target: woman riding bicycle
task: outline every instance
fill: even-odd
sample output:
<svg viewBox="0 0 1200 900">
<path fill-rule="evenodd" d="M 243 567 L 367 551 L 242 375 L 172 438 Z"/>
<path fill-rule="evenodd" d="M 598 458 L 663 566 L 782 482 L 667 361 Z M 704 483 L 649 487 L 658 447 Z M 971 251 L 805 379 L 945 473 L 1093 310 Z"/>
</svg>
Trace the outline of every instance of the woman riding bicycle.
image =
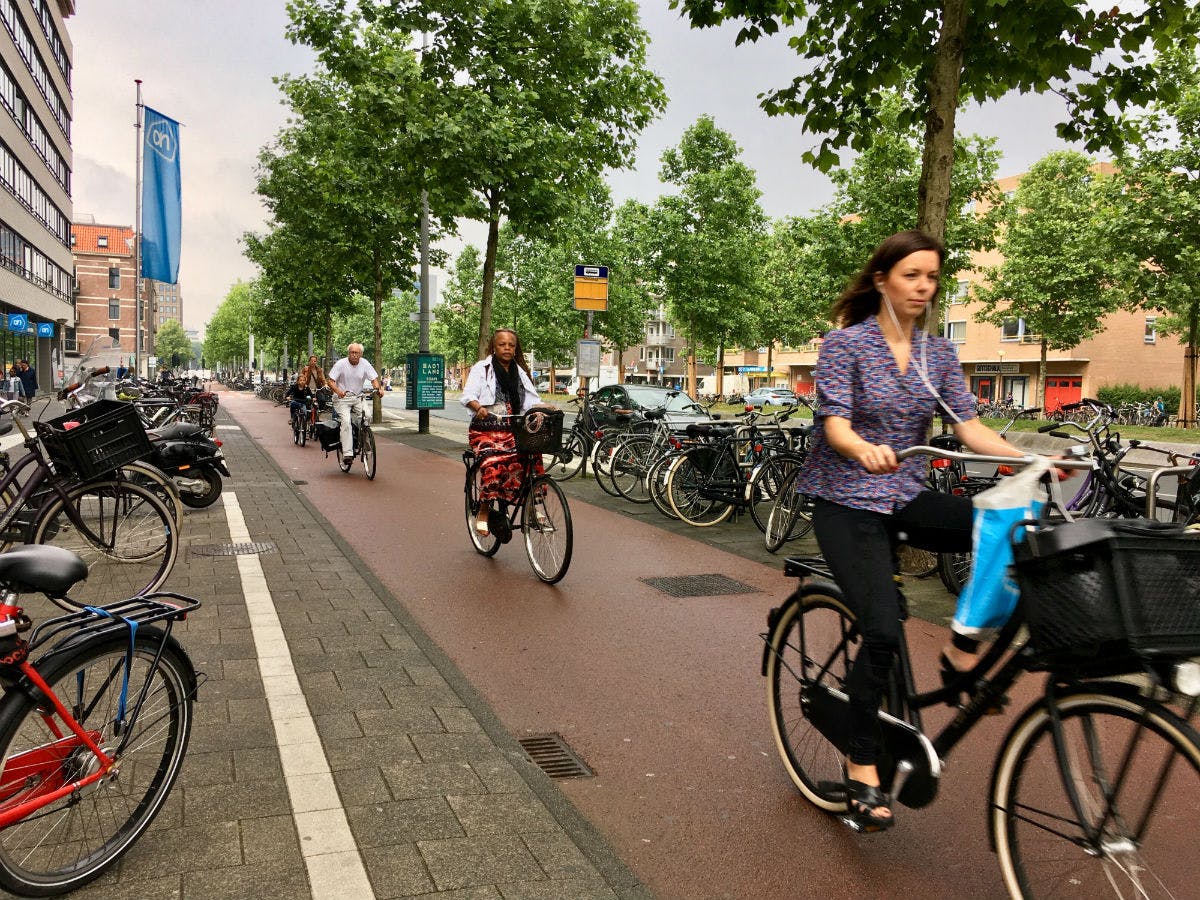
<svg viewBox="0 0 1200 900">
<path fill-rule="evenodd" d="M 841 327 L 827 335 L 820 349 L 816 385 L 819 401 L 811 450 L 797 481 L 797 490 L 815 499 L 814 529 L 822 554 L 859 619 L 863 641 L 846 683 L 851 708 L 849 749 L 846 764 L 847 824 L 861 831 L 882 831 L 894 824 L 890 798 L 882 792 L 876 764 L 878 749 L 877 713 L 900 640 L 901 617 L 894 580 L 894 551 L 897 538 L 923 549 L 946 552 L 971 550 L 972 507 L 968 498 L 925 490 L 925 467 L 919 456 L 898 465 L 895 451 L 924 443 L 935 413 L 954 420 L 954 434 L 975 453 L 1020 457 L 1022 453 L 979 421 L 953 343 L 923 330 L 929 309 L 939 289 L 944 250 L 939 241 L 921 232 L 908 230 L 886 238 L 834 305 L 832 319 Z M 940 660 L 949 677 L 973 663 L 979 642 L 957 633 Z"/>
<path fill-rule="evenodd" d="M 513 501 L 519 489 L 523 470 L 521 459 L 515 453 L 515 440 L 508 422 L 498 416 L 517 415 L 543 405 L 535 387 L 516 333 L 509 329 L 496 329 L 489 343 L 488 355 L 471 367 L 460 402 L 474 413 L 468 431 L 469 446 L 478 456 L 484 451 L 480 465 L 480 505 L 475 527 L 480 536 L 489 534 L 488 514 L 493 500 Z M 535 471 L 540 475 L 543 471 L 539 461 Z"/>
</svg>

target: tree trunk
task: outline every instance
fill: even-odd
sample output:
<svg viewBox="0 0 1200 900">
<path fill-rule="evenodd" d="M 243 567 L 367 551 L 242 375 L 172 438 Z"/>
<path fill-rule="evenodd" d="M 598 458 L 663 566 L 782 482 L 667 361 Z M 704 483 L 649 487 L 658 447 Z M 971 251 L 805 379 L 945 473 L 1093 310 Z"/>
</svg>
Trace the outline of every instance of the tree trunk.
<svg viewBox="0 0 1200 900">
<path fill-rule="evenodd" d="M 383 283 L 382 262 L 380 253 L 377 248 L 373 253 L 373 265 L 374 349 L 374 366 L 381 379 L 383 370 L 382 357 L 382 330 L 381 326 L 383 294 Z M 379 394 L 373 398 L 372 409 L 372 424 L 382 424 L 382 398 Z"/>
<path fill-rule="evenodd" d="M 1046 394 L 1046 380 L 1048 347 L 1044 339 L 1040 344 L 1039 381 L 1040 405 L 1043 411 L 1043 415 L 1049 418 L 1050 411 L 1047 407 Z"/>
<path fill-rule="evenodd" d="M 968 0 L 943 0 L 941 29 L 927 86 L 929 106 L 926 112 L 926 124 L 918 198 L 917 228 L 944 242 L 949 209 L 951 177 L 954 157 L 954 141 L 955 119 L 959 101 L 968 10 Z M 937 333 L 940 321 L 939 304 L 935 301 L 930 310 L 926 331 Z"/>
<path fill-rule="evenodd" d="M 488 228 L 483 275 L 479 335 L 477 349 L 477 359 L 484 359 L 491 336 L 492 302 L 495 276 L 500 210 L 499 189 L 488 190 L 489 210 Z"/>
<path fill-rule="evenodd" d="M 719 397 L 723 395 L 723 379 L 724 357 L 724 349 L 722 344 L 718 348 L 716 373 L 715 394 Z"/>
<path fill-rule="evenodd" d="M 617 371 L 617 384 L 625 384 L 623 360 L 623 350 L 619 348 L 615 348 L 615 359 Z"/>
<path fill-rule="evenodd" d="M 773 342 L 768 342 L 766 364 L 767 386 L 774 386 L 773 351 Z"/>
<path fill-rule="evenodd" d="M 1195 303 L 1190 306 L 1187 339 L 1187 347 L 1185 352 L 1184 369 L 1179 411 L 1180 427 L 1197 427 L 1196 398 L 1196 367 L 1197 345 L 1200 341 L 1200 320 L 1200 311 Z"/>
</svg>

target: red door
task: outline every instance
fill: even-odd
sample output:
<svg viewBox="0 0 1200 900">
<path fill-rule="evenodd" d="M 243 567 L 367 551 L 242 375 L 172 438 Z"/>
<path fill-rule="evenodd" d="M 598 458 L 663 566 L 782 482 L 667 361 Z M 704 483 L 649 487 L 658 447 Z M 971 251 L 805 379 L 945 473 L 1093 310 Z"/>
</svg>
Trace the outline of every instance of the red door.
<svg viewBox="0 0 1200 900">
<path fill-rule="evenodd" d="M 1057 376 L 1046 378 L 1046 389 L 1045 408 L 1052 411 L 1065 404 L 1077 402 L 1082 398 L 1082 376 Z"/>
</svg>

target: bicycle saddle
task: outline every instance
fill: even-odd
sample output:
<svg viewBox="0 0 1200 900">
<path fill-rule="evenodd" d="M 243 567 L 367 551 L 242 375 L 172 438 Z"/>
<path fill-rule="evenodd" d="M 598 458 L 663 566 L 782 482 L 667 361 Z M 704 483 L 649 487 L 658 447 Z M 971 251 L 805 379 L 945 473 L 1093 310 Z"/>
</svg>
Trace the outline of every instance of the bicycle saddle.
<svg viewBox="0 0 1200 900">
<path fill-rule="evenodd" d="M 686 426 L 685 430 L 688 435 L 695 437 L 711 435 L 716 436 L 731 434 L 735 426 L 722 424 L 698 423 L 691 423 Z"/>
<path fill-rule="evenodd" d="M 87 564 L 76 554 L 63 548 L 49 545 L 23 545 L 0 554 L 0 584 L 19 593 L 40 592 L 52 596 L 62 596 L 73 586 L 88 576 Z"/>
</svg>

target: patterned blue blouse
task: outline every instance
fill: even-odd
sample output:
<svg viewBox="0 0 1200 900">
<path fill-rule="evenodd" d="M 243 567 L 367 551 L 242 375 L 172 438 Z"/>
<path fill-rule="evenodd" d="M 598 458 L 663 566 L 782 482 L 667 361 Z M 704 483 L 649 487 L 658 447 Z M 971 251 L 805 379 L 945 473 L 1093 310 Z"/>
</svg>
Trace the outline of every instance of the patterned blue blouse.
<svg viewBox="0 0 1200 900">
<path fill-rule="evenodd" d="M 924 443 L 938 404 L 920 376 L 921 337 L 915 338 L 908 370 L 902 375 L 874 315 L 853 326 L 828 333 L 821 347 L 816 374 L 816 389 L 819 402 L 811 451 L 796 482 L 799 492 L 854 508 L 890 513 L 910 502 L 924 488 L 926 461 L 920 456 L 904 461 L 895 473 L 874 475 L 866 471 L 858 462 L 842 456 L 829 444 L 825 436 L 824 417 L 833 415 L 848 419 L 857 435 L 874 444 L 887 444 L 896 451 Z M 954 345 L 944 338 L 927 336 L 927 378 L 945 403 L 963 422 L 976 416 L 975 403 L 966 385 Z"/>
</svg>

